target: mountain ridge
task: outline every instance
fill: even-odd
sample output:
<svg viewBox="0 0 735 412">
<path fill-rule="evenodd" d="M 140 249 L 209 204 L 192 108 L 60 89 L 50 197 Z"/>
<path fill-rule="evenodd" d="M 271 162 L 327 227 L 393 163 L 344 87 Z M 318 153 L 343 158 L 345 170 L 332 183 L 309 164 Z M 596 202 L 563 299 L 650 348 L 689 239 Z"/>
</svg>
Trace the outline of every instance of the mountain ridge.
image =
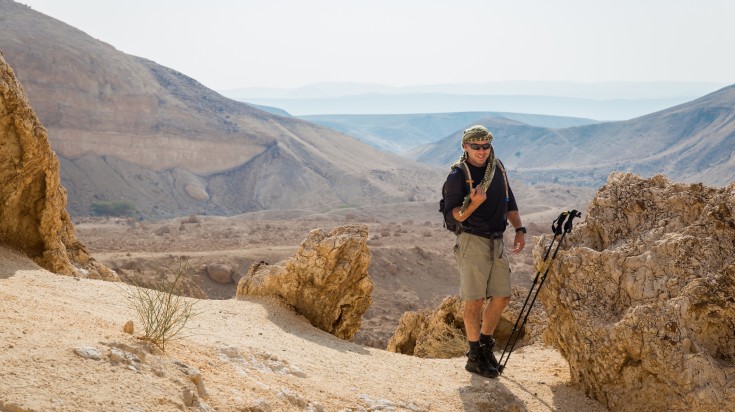
<svg viewBox="0 0 735 412">
<path fill-rule="evenodd" d="M 609 122 L 558 129 L 531 127 L 488 118 L 483 122 L 495 135 L 494 145 L 507 167 L 516 171 L 526 182 L 548 181 L 595 186 L 602 184 L 611 171 L 627 171 L 643 175 L 664 174 L 675 180 L 721 185 L 731 182 L 735 173 L 735 114 L 735 84 L 692 101 L 627 121 Z M 459 157 L 458 141 L 461 130 L 436 142 L 410 152 L 419 160 L 437 165 L 448 164 L 449 159 Z"/>
<path fill-rule="evenodd" d="M 42 122 L 48 130 L 51 144 L 60 160 L 62 183 L 69 192 L 69 210 L 74 215 L 89 215 L 95 202 L 128 202 L 136 208 L 140 217 L 159 218 L 190 214 L 235 214 L 265 208 L 290 208 L 294 206 L 319 210 L 338 207 L 431 198 L 441 174 L 438 169 L 376 150 L 358 140 L 300 119 L 272 114 L 222 96 L 182 73 L 159 65 L 148 59 L 125 54 L 64 23 L 9 0 L 0 0 L 4 29 L 0 34 L 0 47 L 6 59 L 14 68 Z M 310 176 L 303 179 L 245 179 L 244 175 L 261 167 L 267 177 L 274 159 L 284 176 Z M 243 188 L 240 181 L 250 181 L 253 187 Z M 411 180 L 416 172 L 427 180 Z M 347 188 L 346 182 L 356 186 Z"/>
</svg>

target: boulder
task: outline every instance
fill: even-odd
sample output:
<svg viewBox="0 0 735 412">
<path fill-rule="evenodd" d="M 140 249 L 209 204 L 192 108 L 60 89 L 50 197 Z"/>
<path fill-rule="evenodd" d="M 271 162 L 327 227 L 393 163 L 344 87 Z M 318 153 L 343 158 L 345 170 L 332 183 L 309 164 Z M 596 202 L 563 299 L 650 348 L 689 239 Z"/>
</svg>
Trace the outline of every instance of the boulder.
<svg viewBox="0 0 735 412">
<path fill-rule="evenodd" d="M 372 302 L 371 296 L 373 285 L 367 271 L 371 256 L 367 246 L 368 228 L 364 225 L 348 225 L 339 227 L 327 232 L 320 229 L 312 230 L 302 243 L 294 256 L 272 265 L 262 262 L 254 263 L 238 284 L 236 297 L 257 296 L 274 297 L 293 307 L 296 312 L 306 317 L 314 326 L 343 339 L 351 339 L 359 328 L 364 313 Z"/>
<path fill-rule="evenodd" d="M 119 280 L 116 274 L 89 256 L 87 248 L 76 238 L 74 227 L 66 210 L 66 190 L 60 185 L 59 161 L 49 144 L 47 132 L 31 107 L 23 89 L 17 80 L 13 70 L 0 54 L 0 160 L 0 205 L 0 242 L 20 250 L 44 268 L 52 272 L 67 275 L 115 280 Z"/>
<path fill-rule="evenodd" d="M 462 356 L 467 349 L 463 319 L 463 304 L 458 295 L 446 297 L 437 310 L 424 310 L 407 312 L 401 317 L 396 331 L 389 341 L 386 350 L 424 358 L 449 358 Z"/>
<path fill-rule="evenodd" d="M 547 311 L 548 325 L 543 339 L 554 345 L 569 362 L 573 383 L 613 410 L 626 411 L 649 410 L 685 410 L 708 411 L 732 410 L 735 403 L 735 222 L 735 183 L 719 189 L 696 184 L 674 184 L 661 175 L 646 179 L 630 174 L 613 173 L 593 199 L 585 218 L 566 239 L 539 296 Z M 548 243 L 547 239 L 534 247 L 535 265 Z"/>
<path fill-rule="evenodd" d="M 467 349 L 466 338 L 463 316 L 464 306 L 458 295 L 446 297 L 436 310 L 426 310 L 407 312 L 401 317 L 396 331 L 389 341 L 386 350 L 393 352 L 406 354 L 424 358 L 450 358 L 464 355 Z M 495 351 L 502 351 L 505 346 L 525 300 L 528 295 L 528 290 L 513 284 L 511 302 L 502 314 L 500 321 L 493 335 L 497 341 Z M 539 339 L 546 324 L 545 313 L 542 306 L 537 302 L 532 309 L 524 326 L 518 325 L 520 332 L 515 349 L 533 343 Z"/>
<path fill-rule="evenodd" d="M 209 277 L 214 281 L 221 284 L 228 284 L 232 283 L 233 279 L 233 270 L 231 266 L 226 264 L 210 264 L 206 266 L 206 271 Z"/>
</svg>

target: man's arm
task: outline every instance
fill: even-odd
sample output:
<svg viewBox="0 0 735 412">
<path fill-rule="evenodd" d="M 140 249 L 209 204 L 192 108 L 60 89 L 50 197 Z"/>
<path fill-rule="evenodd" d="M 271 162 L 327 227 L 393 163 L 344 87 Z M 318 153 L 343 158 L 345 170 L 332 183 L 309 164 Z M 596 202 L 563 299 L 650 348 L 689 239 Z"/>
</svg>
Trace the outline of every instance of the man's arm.
<svg viewBox="0 0 735 412">
<path fill-rule="evenodd" d="M 518 231 L 515 233 L 514 246 L 513 253 L 520 253 L 523 249 L 525 245 L 525 233 L 522 231 Z M 518 228 L 523 226 L 519 211 L 517 210 L 508 211 L 508 220 L 514 228 Z"/>
<path fill-rule="evenodd" d="M 464 212 L 460 213 L 461 209 L 461 205 L 453 209 L 452 212 L 453 217 L 459 222 L 462 222 L 469 218 L 472 213 L 485 201 L 487 196 L 485 191 L 479 185 L 473 189 L 471 189 L 470 202 Z"/>
</svg>

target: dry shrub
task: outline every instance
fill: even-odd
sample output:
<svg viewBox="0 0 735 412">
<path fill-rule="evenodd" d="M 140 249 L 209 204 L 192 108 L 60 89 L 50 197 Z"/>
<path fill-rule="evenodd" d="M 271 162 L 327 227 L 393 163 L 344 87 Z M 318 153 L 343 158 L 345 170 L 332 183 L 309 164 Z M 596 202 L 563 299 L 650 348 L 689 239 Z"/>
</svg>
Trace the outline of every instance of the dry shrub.
<svg viewBox="0 0 735 412">
<path fill-rule="evenodd" d="M 414 355 L 422 358 L 436 358 L 445 359 L 464 356 L 468 349 L 466 337 L 462 331 L 453 326 L 443 322 L 437 323 L 437 329 L 434 330 L 432 336 L 425 340 L 421 345 L 417 345 Z"/>
<path fill-rule="evenodd" d="M 197 301 L 191 300 L 181 296 L 182 283 L 189 270 L 188 261 L 182 261 L 172 281 L 167 276 L 162 276 L 155 289 L 151 289 L 139 286 L 139 282 L 133 282 L 134 286 L 126 290 L 126 297 L 131 307 L 136 313 L 143 326 L 144 334 L 140 339 L 151 342 L 165 352 L 165 346 L 168 341 L 177 337 L 190 319 L 198 314 L 194 307 Z"/>
</svg>

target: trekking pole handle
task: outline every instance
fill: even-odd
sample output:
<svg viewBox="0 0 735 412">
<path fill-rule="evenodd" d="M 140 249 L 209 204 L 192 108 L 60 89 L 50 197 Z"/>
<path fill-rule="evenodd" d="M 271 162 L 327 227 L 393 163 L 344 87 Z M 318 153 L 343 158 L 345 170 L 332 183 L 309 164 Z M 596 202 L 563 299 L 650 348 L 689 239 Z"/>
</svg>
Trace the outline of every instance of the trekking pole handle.
<svg viewBox="0 0 735 412">
<path fill-rule="evenodd" d="M 565 211 L 560 214 L 558 218 L 553 221 L 551 229 L 555 236 L 558 235 L 562 234 L 563 229 L 564 225 L 564 221 L 567 217 L 569 213 L 569 212 Z"/>
<path fill-rule="evenodd" d="M 578 210 L 573 210 L 569 212 L 569 216 L 565 224 L 564 225 L 564 232 L 569 234 L 572 230 L 573 223 L 573 219 L 577 217 L 581 219 L 581 214 Z"/>
</svg>

